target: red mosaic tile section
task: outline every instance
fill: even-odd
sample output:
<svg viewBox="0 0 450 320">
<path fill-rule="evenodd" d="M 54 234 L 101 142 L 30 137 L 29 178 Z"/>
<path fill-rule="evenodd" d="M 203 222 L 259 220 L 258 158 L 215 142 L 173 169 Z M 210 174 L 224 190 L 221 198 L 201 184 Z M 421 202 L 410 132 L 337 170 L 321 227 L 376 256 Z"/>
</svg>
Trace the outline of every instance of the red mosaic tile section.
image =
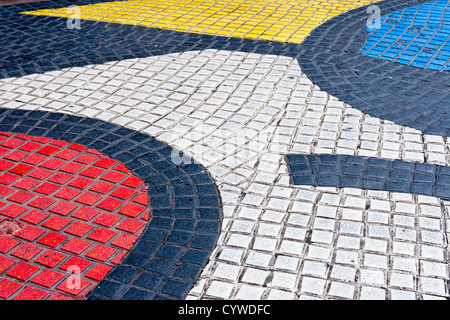
<svg viewBox="0 0 450 320">
<path fill-rule="evenodd" d="M 17 300 L 44 300 L 83 299 L 98 283 L 124 256 L 132 247 L 144 229 L 149 217 L 147 189 L 143 181 L 134 175 L 121 163 L 104 155 L 97 151 L 83 146 L 49 138 L 0 132 L 0 225 L 4 219 L 15 220 L 21 224 L 22 228 L 13 234 L 0 236 L 0 299 Z"/>
</svg>

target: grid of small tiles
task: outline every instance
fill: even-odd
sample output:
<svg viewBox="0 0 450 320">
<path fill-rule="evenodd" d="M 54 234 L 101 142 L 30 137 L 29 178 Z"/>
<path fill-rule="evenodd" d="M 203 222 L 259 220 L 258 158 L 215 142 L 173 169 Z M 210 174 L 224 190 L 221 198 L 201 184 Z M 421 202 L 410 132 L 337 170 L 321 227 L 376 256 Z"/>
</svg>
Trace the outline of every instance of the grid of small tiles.
<svg viewBox="0 0 450 320">
<path fill-rule="evenodd" d="M 201 34 L 250 39 L 296 43 L 301 43 L 313 29 L 325 21 L 342 13 L 377 1 L 378 0 L 334 0 L 314 1 L 246 0 L 227 0 L 205 1 L 177 0 L 136 0 L 132 1 L 118 1 L 98 3 L 78 7 L 80 11 L 80 19 L 132 25 Z M 35 11 L 27 11 L 22 13 L 33 15 L 43 15 L 63 17 L 71 17 L 74 13 L 73 9 L 60 8 L 58 9 L 46 9 Z"/>
<path fill-rule="evenodd" d="M 450 72 L 450 0 L 435 0 L 424 4 L 397 11 L 381 18 L 379 21 L 379 28 L 372 30 L 370 23 L 366 28 L 369 33 L 369 37 L 364 48 L 360 52 L 365 55 L 385 60 L 393 61 L 415 67 L 439 71 Z"/>
<path fill-rule="evenodd" d="M 438 197 L 450 201 L 450 167 L 424 163 L 362 157 L 358 156 L 321 154 L 317 155 L 293 154 L 288 154 L 286 158 L 289 170 L 292 177 L 292 182 L 297 185 L 330 186 L 342 188 L 351 187 L 369 190 L 384 190 L 394 192 L 412 193 Z"/>
<path fill-rule="evenodd" d="M 48 138 L 1 132 L 0 137 L 0 214 L 2 219 L 13 219 L 22 224 L 23 228 L 11 236 L 0 237 L 0 298 L 17 300 L 48 299 L 83 299 L 110 270 L 116 264 L 122 259 L 143 231 L 149 217 L 147 188 L 141 179 L 135 176 L 122 164 L 96 151 L 77 144 Z"/>
</svg>

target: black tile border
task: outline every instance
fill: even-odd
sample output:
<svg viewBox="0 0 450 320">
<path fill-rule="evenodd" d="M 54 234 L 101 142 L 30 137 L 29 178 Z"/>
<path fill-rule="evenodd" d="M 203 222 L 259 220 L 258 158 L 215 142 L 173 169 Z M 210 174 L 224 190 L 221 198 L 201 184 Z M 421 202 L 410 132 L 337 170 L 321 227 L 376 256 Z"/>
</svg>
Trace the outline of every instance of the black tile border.
<svg viewBox="0 0 450 320">
<path fill-rule="evenodd" d="M 184 299 L 196 281 L 214 248 L 221 228 L 222 216 L 221 198 L 213 179 L 205 168 L 197 163 L 185 161 L 179 165 L 175 165 L 171 159 L 172 147 L 148 135 L 113 124 L 94 119 L 59 113 L 40 111 L 17 110 L 0 108 L 0 131 L 26 134 L 62 140 L 83 145 L 97 150 L 108 156 L 121 162 L 144 181 L 148 188 L 149 203 L 151 211 L 151 218 L 141 236 L 128 253 L 99 283 L 86 298 L 90 300 L 111 300 L 130 299 L 134 300 L 161 299 Z"/>
</svg>

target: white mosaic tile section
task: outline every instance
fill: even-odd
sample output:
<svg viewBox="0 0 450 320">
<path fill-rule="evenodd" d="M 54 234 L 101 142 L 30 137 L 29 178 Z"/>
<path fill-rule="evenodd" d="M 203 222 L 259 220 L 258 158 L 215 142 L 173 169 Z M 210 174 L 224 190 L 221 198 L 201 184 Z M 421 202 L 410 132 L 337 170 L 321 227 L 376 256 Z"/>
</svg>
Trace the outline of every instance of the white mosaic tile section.
<svg viewBox="0 0 450 320">
<path fill-rule="evenodd" d="M 449 159 L 448 140 L 441 137 L 425 135 L 416 130 L 368 116 L 322 91 L 302 73 L 296 61 L 286 57 L 214 50 L 207 50 L 140 59 L 135 59 L 0 80 L 0 107 L 55 111 L 96 118 L 149 134 L 185 152 L 207 168 L 215 180 L 222 196 L 224 217 L 218 244 L 198 282 L 188 295 L 188 299 L 437 299 L 448 297 L 448 203 L 437 198 L 416 195 L 348 188 L 342 189 L 291 185 L 284 158 L 285 153 L 312 153 L 345 154 L 447 165 Z"/>
</svg>

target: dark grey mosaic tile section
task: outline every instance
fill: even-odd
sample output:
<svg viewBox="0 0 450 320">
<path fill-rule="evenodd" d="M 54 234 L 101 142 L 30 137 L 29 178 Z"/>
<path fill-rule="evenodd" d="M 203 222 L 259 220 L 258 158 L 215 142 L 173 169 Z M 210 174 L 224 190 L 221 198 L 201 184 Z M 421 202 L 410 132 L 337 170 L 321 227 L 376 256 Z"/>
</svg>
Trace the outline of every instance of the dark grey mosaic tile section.
<svg viewBox="0 0 450 320">
<path fill-rule="evenodd" d="M 83 20 L 81 29 L 68 29 L 64 18 L 24 15 L 18 12 L 103 2 L 88 0 L 79 1 L 55 0 L 56 1 L 0 7 L 0 78 L 16 77 L 71 67 L 196 50 L 217 49 L 280 55 L 296 58 L 305 74 L 322 89 L 369 115 L 418 129 L 425 133 L 450 136 L 450 77 L 447 73 L 425 70 L 358 55 L 368 36 L 364 29 L 368 16 L 365 7 L 356 9 L 332 19 L 320 26 L 300 45 L 201 35 Z M 222 214 L 219 195 L 212 179 L 204 168 L 196 164 L 176 166 L 170 161 L 171 147 L 146 135 L 98 120 L 60 114 L 35 111 L 16 111 L 1 109 L 0 130 L 37 135 L 79 143 L 98 150 L 124 163 L 148 184 L 153 217 L 145 232 L 129 254 L 93 291 L 88 299 L 179 299 L 185 296 L 206 263 L 217 238 Z M 299 161 L 305 155 L 287 156 L 294 184 L 345 186 L 433 195 L 445 199 L 449 197 L 449 174 L 446 167 L 360 158 L 314 156 L 308 160 L 309 174 Z M 377 3 L 383 15 L 407 7 L 426 2 L 421 0 L 390 0 Z"/>
<path fill-rule="evenodd" d="M 380 190 L 396 192 L 418 194 L 437 197 L 450 201 L 450 167 L 441 166 L 430 164 L 373 158 L 344 155 L 314 154 L 310 155 L 300 154 L 287 154 L 286 160 L 293 185 L 303 185 L 344 188 L 348 187 L 369 190 Z"/>
</svg>

